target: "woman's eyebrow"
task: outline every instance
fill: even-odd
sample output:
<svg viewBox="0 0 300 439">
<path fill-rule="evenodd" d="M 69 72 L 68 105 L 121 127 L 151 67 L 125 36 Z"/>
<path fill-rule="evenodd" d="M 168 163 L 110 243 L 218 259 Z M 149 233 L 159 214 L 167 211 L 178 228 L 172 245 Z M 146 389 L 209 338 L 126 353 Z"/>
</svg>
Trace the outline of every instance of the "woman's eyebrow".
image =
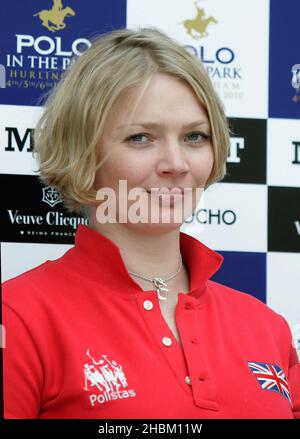
<svg viewBox="0 0 300 439">
<path fill-rule="evenodd" d="M 150 122 L 144 122 L 140 121 L 142 122 L 136 122 L 126 125 L 122 125 L 116 128 L 117 130 L 134 126 L 138 126 L 146 128 L 157 128 L 163 126 L 163 124 L 162 123 Z M 182 125 L 182 128 L 193 128 L 195 127 L 204 125 L 209 126 L 209 122 L 206 120 L 202 120 L 198 121 L 195 121 Z"/>
</svg>

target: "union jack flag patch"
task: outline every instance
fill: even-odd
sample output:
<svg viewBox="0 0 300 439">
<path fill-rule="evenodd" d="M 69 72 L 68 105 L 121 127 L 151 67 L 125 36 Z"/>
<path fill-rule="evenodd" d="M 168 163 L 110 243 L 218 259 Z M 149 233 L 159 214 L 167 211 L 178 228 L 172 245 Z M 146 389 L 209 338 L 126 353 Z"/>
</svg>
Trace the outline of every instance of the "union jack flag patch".
<svg viewBox="0 0 300 439">
<path fill-rule="evenodd" d="M 248 362 L 248 366 L 255 376 L 259 384 L 263 390 L 273 391 L 278 393 L 285 397 L 291 402 L 288 383 L 285 374 L 281 368 L 276 365 L 259 362 Z"/>
</svg>

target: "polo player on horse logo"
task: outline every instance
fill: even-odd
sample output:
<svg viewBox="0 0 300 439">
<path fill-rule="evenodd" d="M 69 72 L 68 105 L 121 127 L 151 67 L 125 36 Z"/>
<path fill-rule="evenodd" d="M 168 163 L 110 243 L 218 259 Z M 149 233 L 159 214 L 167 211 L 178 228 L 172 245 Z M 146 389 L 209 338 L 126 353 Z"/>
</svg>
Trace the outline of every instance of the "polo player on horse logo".
<svg viewBox="0 0 300 439">
<path fill-rule="evenodd" d="M 196 10 L 197 8 L 197 13 L 196 17 L 192 20 L 193 19 L 188 19 L 178 24 L 183 24 L 187 32 L 192 38 L 197 39 L 205 37 L 208 35 L 207 30 L 206 31 L 207 27 L 210 23 L 217 23 L 217 20 L 213 17 L 212 16 L 205 18 L 205 13 L 204 9 L 198 7 L 197 3 L 195 1 Z M 194 31 L 194 33 L 191 32 Z"/>
<path fill-rule="evenodd" d="M 42 21 L 42 25 L 48 29 L 49 31 L 54 32 L 65 28 L 66 26 L 64 22 L 65 17 L 74 16 L 76 12 L 72 8 L 68 7 L 63 8 L 61 0 L 53 0 L 53 4 L 52 9 L 46 10 L 42 10 L 32 16 L 39 16 L 40 20 Z"/>
</svg>

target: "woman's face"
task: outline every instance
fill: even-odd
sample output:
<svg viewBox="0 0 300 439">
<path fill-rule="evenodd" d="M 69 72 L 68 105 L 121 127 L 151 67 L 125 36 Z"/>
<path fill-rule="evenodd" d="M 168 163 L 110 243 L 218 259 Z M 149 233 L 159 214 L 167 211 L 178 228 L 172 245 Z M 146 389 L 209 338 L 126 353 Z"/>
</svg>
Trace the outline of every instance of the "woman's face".
<svg viewBox="0 0 300 439">
<path fill-rule="evenodd" d="M 205 111 L 188 85 L 182 81 L 166 74 L 156 74 L 143 94 L 132 117 L 132 111 L 143 86 L 136 87 L 117 99 L 108 117 L 98 151 L 100 160 L 109 154 L 106 160 L 97 172 L 94 185 L 95 189 L 112 188 L 116 193 L 117 216 L 119 212 L 120 180 L 123 180 L 123 189 L 127 185 L 126 194 L 121 195 L 123 202 L 133 188 L 139 188 L 136 193 L 140 193 L 140 197 L 136 196 L 127 201 L 127 208 L 144 218 L 144 223 L 135 224 L 129 215 L 128 225 L 135 227 L 173 229 L 183 223 L 195 210 L 201 192 L 211 173 L 214 159 L 211 138 L 211 127 Z M 185 212 L 184 218 L 180 217 L 179 212 L 183 213 L 183 205 L 189 198 L 193 206 Z M 159 211 L 159 220 L 155 222 L 149 213 Z M 161 195 L 152 188 L 164 189 L 165 194 Z M 170 221 L 162 220 L 169 217 Z M 175 188 L 170 195 L 171 188 Z"/>
</svg>

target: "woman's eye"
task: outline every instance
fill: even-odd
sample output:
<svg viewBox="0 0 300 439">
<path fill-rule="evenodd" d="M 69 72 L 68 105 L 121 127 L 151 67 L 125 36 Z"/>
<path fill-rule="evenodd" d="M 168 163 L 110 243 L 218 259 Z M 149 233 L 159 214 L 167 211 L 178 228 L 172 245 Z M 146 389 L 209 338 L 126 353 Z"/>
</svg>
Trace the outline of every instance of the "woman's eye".
<svg viewBox="0 0 300 439">
<path fill-rule="evenodd" d="M 209 135 L 206 134 L 201 132 L 192 132 L 186 136 L 187 140 L 192 143 L 201 143 L 209 138 Z"/>
<path fill-rule="evenodd" d="M 127 141 L 131 143 L 138 143 L 143 144 L 148 142 L 149 140 L 148 136 L 145 134 L 142 133 L 134 135 L 128 137 L 126 140 Z"/>
</svg>

